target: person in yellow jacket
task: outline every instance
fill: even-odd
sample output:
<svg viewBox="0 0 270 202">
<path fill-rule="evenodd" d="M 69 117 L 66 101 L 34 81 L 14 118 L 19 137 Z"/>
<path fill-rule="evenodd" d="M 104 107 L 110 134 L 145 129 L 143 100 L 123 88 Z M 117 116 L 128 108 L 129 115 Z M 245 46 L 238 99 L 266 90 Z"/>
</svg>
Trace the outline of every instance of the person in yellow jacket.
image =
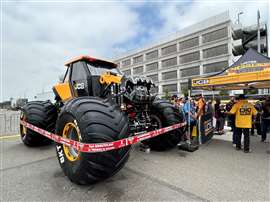
<svg viewBox="0 0 270 202">
<path fill-rule="evenodd" d="M 236 150 L 240 150 L 241 148 L 241 140 L 242 132 L 244 135 L 244 152 L 246 153 L 250 152 L 249 144 L 250 144 L 249 130 L 252 128 L 252 117 L 256 115 L 258 113 L 257 112 L 253 105 L 247 101 L 245 96 L 246 95 L 243 94 L 239 95 L 239 101 L 235 104 L 233 106 L 229 113 L 234 114 L 235 114 L 236 143 Z"/>
</svg>

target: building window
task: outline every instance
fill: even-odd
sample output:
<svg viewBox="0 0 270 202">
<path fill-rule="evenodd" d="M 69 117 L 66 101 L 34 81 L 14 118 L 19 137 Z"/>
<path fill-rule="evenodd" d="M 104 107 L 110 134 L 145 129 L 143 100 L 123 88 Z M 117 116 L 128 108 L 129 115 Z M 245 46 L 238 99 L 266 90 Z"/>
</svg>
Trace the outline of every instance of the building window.
<svg viewBox="0 0 270 202">
<path fill-rule="evenodd" d="M 128 75 L 126 76 L 131 75 L 131 70 L 129 69 L 130 70 L 126 70 L 122 71 L 124 75 Z"/>
<path fill-rule="evenodd" d="M 158 50 L 154 50 L 156 51 L 152 51 L 148 53 L 146 53 L 146 60 L 157 59 L 158 57 Z"/>
<path fill-rule="evenodd" d="M 222 45 L 211 48 L 203 50 L 203 58 L 208 58 L 217 56 L 225 54 L 229 53 L 228 52 L 228 46 L 229 45 L 226 44 Z"/>
<path fill-rule="evenodd" d="M 131 65 L 131 59 L 127 59 L 123 61 L 122 62 L 122 67 L 125 67 Z"/>
<path fill-rule="evenodd" d="M 186 83 L 180 83 L 181 92 L 188 90 L 188 82 L 184 82 Z"/>
<path fill-rule="evenodd" d="M 156 63 L 147 64 L 146 66 L 146 70 L 147 72 L 152 71 L 157 71 L 158 69 L 158 62 L 154 62 Z"/>
<path fill-rule="evenodd" d="M 186 77 L 198 75 L 200 74 L 200 67 L 198 66 L 190 68 L 180 70 L 180 77 Z"/>
<path fill-rule="evenodd" d="M 181 50 L 183 50 L 197 46 L 199 46 L 199 37 L 194 37 L 196 38 L 189 39 L 185 41 L 179 43 L 180 49 Z"/>
<path fill-rule="evenodd" d="M 180 56 L 180 64 L 182 64 L 190 62 L 196 61 L 200 59 L 200 55 L 199 51 L 191 53 L 184 55 Z"/>
<path fill-rule="evenodd" d="M 168 46 L 161 49 L 161 51 L 162 55 L 166 55 L 177 52 L 177 45 L 175 44 Z"/>
<path fill-rule="evenodd" d="M 162 80 L 177 79 L 177 71 L 169 71 L 171 72 L 166 72 L 162 73 Z"/>
<path fill-rule="evenodd" d="M 171 92 L 177 92 L 177 84 L 167 84 L 169 85 L 164 85 L 162 86 L 163 92 L 164 94 L 166 91 Z"/>
<path fill-rule="evenodd" d="M 203 65 L 203 72 L 204 74 L 216 72 L 220 72 L 220 71 L 224 70 L 224 68 L 228 67 L 228 61 L 221 61 L 223 62 L 218 62 L 209 64 Z"/>
<path fill-rule="evenodd" d="M 227 37 L 228 35 L 227 27 L 220 29 L 206 34 L 202 35 L 202 42 L 205 43 L 213 41 Z"/>
<path fill-rule="evenodd" d="M 152 79 L 153 82 L 158 82 L 158 74 L 155 74 L 151 75 L 146 76 L 151 79 Z"/>
<path fill-rule="evenodd" d="M 167 59 L 162 61 L 162 67 L 164 68 L 165 67 L 169 67 L 177 65 L 177 58 L 175 57 L 173 58 Z"/>
<path fill-rule="evenodd" d="M 143 62 L 143 55 L 139 55 L 141 56 L 134 57 L 133 60 L 133 64 L 135 64 Z"/>
<path fill-rule="evenodd" d="M 138 67 L 134 68 L 133 69 L 133 74 L 136 75 L 143 73 L 143 66 Z"/>
</svg>

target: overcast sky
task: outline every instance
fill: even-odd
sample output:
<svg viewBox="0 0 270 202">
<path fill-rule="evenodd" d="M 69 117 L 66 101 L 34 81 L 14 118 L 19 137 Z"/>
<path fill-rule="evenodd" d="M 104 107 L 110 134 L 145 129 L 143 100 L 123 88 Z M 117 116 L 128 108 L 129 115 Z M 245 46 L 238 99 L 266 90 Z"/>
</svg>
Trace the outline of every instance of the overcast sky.
<svg viewBox="0 0 270 202">
<path fill-rule="evenodd" d="M 159 1 L 159 3 L 139 1 L 141 2 L 105 1 L 100 2 L 70 1 L 4 1 L 2 4 L 2 56 L 1 94 L 0 101 L 7 100 L 11 97 L 16 98 L 25 96 L 31 98 L 37 93 L 51 90 L 52 87 L 58 80 L 59 75 L 65 72 L 64 62 L 77 55 L 85 54 L 103 58 L 110 58 L 130 50 L 138 48 L 155 41 L 188 26 L 224 11 L 229 10 L 233 21 L 235 21 L 238 12 L 243 11 L 244 13 L 240 18 L 241 22 L 246 25 L 255 24 L 257 11 L 259 9 L 261 13 L 261 21 L 267 21 L 269 26 L 269 3 L 266 1 L 211 1 L 174 1 L 170 3 Z"/>
</svg>

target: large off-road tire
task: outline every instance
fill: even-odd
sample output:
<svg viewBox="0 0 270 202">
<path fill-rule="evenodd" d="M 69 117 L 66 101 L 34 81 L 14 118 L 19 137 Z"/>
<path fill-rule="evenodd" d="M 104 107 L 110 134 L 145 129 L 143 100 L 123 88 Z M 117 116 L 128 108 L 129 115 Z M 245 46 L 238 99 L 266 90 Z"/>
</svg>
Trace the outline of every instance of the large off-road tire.
<svg viewBox="0 0 270 202">
<path fill-rule="evenodd" d="M 185 121 L 183 116 L 177 108 L 169 102 L 164 100 L 155 100 L 152 104 L 152 106 L 150 112 L 150 116 L 152 124 L 152 126 L 151 130 L 153 130 L 165 127 L 178 123 Z M 144 141 L 144 144 L 148 145 L 152 150 L 161 151 L 171 149 L 177 145 L 180 141 L 181 140 L 183 135 L 184 135 L 184 131 L 183 127 L 178 129 L 174 130 L 151 139 Z"/>
<path fill-rule="evenodd" d="M 57 117 L 57 111 L 55 106 L 49 101 L 34 101 L 32 102 L 28 102 L 21 110 L 21 114 L 20 119 L 38 127 L 46 130 L 50 132 L 54 132 L 55 128 L 55 125 Z M 29 129 L 22 125 L 20 125 L 20 130 L 21 138 L 24 144 L 28 146 L 38 146 L 47 145 L 53 142 L 49 139 Z"/>
<path fill-rule="evenodd" d="M 110 142 L 125 138 L 129 136 L 129 130 L 127 117 L 114 102 L 93 97 L 80 97 L 72 100 L 65 104 L 58 118 L 56 126 L 56 133 L 64 137 L 85 143 L 99 143 Z M 118 172 L 124 165 L 127 161 L 129 156 L 130 146 L 115 150 L 97 153 L 88 153 L 80 152 L 70 147 L 56 143 L 56 149 L 58 158 L 61 168 L 71 181 L 77 184 L 92 184 L 107 178 Z"/>
</svg>

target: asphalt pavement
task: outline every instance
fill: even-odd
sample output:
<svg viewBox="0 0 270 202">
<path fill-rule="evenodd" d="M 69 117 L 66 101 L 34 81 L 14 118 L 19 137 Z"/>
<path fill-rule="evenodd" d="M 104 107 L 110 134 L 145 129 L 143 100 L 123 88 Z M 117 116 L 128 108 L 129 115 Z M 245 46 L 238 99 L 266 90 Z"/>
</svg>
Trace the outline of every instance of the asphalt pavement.
<svg viewBox="0 0 270 202">
<path fill-rule="evenodd" d="M 246 154 L 241 151 L 236 151 L 232 146 L 230 140 L 230 135 L 223 136 L 216 136 L 212 141 L 205 145 L 201 146 L 199 150 L 193 153 L 186 152 L 175 149 L 165 152 L 157 152 L 151 151 L 149 154 L 139 151 L 138 146 L 134 147 L 129 160 L 125 167 L 117 174 L 109 179 L 94 185 L 88 186 L 81 186 L 71 183 L 68 178 L 64 176 L 57 161 L 55 151 L 53 145 L 44 147 L 34 148 L 25 147 L 20 141 L 18 135 L 0 139 L 1 145 L 1 184 L 0 191 L 1 201 L 222 201 L 234 201 L 238 200 L 245 201 L 249 200 L 264 201 L 270 201 L 270 156 L 267 152 L 270 148 L 270 142 L 264 143 L 259 142 L 259 137 L 251 137 L 251 143 L 252 153 Z"/>
</svg>

